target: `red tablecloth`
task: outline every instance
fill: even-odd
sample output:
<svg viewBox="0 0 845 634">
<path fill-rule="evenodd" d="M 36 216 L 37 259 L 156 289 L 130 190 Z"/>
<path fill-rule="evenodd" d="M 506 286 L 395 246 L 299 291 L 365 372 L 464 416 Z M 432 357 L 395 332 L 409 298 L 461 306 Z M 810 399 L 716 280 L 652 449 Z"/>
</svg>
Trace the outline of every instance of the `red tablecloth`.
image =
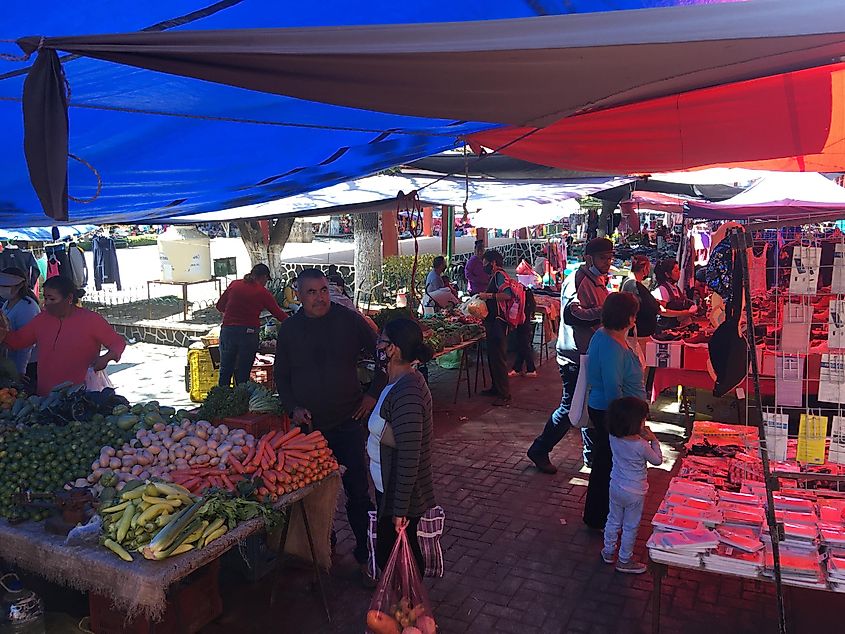
<svg viewBox="0 0 845 634">
<path fill-rule="evenodd" d="M 651 397 L 652 403 L 664 389 L 674 386 L 682 385 L 688 387 L 701 388 L 709 391 L 713 390 L 715 383 L 707 371 L 661 368 L 655 368 L 655 373 Z M 761 396 L 773 397 L 775 393 L 775 377 L 761 377 L 760 382 Z M 818 378 L 812 376 L 803 382 L 803 393 L 818 394 L 819 384 Z M 746 379 L 745 385 L 741 384 L 747 395 L 753 391 L 750 379 Z"/>
</svg>

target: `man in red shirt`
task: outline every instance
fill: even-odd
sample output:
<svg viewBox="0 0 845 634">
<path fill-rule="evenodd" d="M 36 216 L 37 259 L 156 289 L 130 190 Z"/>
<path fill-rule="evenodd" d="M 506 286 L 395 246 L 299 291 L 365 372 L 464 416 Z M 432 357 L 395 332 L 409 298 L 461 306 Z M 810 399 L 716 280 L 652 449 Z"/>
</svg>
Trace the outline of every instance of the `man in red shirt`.
<svg viewBox="0 0 845 634">
<path fill-rule="evenodd" d="M 230 386 L 233 376 L 237 385 L 248 381 L 259 346 L 260 314 L 265 309 L 281 322 L 287 318 L 287 314 L 280 308 L 273 295 L 267 290 L 266 285 L 271 278 L 269 269 L 266 264 L 259 263 L 243 279 L 232 282 L 217 302 L 216 307 L 223 315 L 220 339 L 220 363 L 219 386 Z"/>
</svg>

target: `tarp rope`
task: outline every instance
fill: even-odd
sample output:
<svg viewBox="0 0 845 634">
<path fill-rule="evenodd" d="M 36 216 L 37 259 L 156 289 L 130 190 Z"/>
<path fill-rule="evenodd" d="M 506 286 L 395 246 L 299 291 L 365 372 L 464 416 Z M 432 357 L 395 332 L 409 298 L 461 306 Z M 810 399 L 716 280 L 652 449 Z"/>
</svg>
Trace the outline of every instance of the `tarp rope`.
<svg viewBox="0 0 845 634">
<path fill-rule="evenodd" d="M 68 194 L 69 199 L 75 202 L 83 204 L 88 204 L 97 200 L 101 192 L 103 183 L 102 178 L 98 170 L 91 164 L 87 161 L 69 152 L 68 157 L 79 162 L 92 171 L 97 181 L 96 190 L 93 196 L 89 198 L 78 198 Z"/>
</svg>

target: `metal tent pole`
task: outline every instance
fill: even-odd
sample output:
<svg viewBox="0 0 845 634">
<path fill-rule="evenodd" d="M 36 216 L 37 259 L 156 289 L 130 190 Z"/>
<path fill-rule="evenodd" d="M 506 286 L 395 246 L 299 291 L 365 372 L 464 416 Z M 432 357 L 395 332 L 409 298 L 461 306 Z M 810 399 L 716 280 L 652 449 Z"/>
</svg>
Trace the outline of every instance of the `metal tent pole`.
<svg viewBox="0 0 845 634">
<path fill-rule="evenodd" d="M 766 438 L 766 428 L 762 418 L 759 371 L 757 358 L 747 253 L 748 241 L 744 228 L 731 229 L 731 244 L 734 255 L 734 264 L 740 263 L 743 279 L 743 291 L 746 319 L 746 338 L 751 361 L 752 382 L 754 394 L 754 407 L 749 408 L 749 421 L 752 415 L 758 429 L 760 449 L 767 503 L 766 516 L 772 543 L 773 562 L 778 608 L 779 634 L 787 633 L 779 548 L 779 543 L 783 538 L 783 528 L 776 519 L 773 496 L 773 490 L 778 487 L 777 478 L 773 476 L 770 467 Z"/>
</svg>

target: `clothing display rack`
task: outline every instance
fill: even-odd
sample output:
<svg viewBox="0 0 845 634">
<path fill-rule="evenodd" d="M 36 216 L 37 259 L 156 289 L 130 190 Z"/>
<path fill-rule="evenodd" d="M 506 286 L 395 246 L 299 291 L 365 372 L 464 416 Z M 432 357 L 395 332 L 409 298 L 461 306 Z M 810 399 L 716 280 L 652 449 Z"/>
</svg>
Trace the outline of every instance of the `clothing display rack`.
<svg viewBox="0 0 845 634">
<path fill-rule="evenodd" d="M 787 634 L 779 543 L 784 538 L 783 527 L 776 520 L 773 492 L 778 486 L 777 479 L 771 472 L 766 439 L 766 426 L 763 420 L 761 407 L 760 376 L 757 357 L 747 248 L 750 246 L 747 233 L 742 227 L 730 230 L 732 248 L 734 253 L 734 262 L 739 261 L 742 273 L 743 294 L 746 322 L 745 334 L 750 355 L 754 405 L 749 408 L 749 412 L 754 418 L 753 422 L 758 428 L 760 450 L 767 503 L 766 518 L 771 537 L 773 558 L 773 564 L 778 612 L 779 634 Z"/>
</svg>

